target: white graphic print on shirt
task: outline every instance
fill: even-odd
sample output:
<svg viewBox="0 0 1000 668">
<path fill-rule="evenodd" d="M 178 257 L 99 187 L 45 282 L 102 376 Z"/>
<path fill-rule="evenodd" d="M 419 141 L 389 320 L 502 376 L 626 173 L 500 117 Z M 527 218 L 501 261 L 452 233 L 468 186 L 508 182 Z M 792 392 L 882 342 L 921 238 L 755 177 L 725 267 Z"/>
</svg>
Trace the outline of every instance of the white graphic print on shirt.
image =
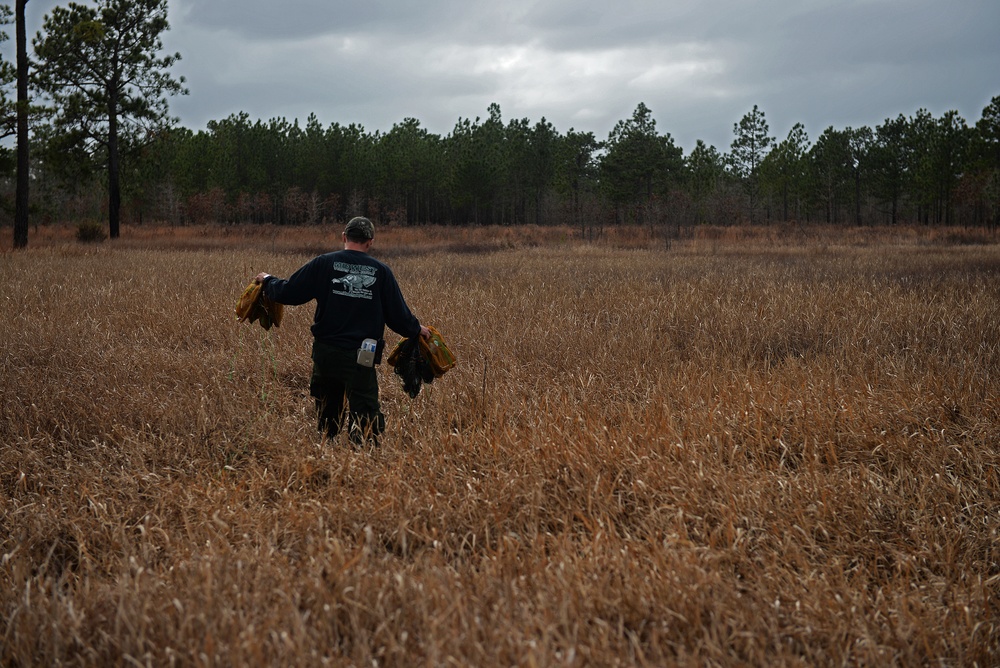
<svg viewBox="0 0 1000 668">
<path fill-rule="evenodd" d="M 376 281 L 376 267 L 336 262 L 334 266 L 335 270 L 343 272 L 347 275 L 332 280 L 332 292 L 344 296 L 355 298 L 372 299 L 374 293 L 369 289 Z"/>
</svg>

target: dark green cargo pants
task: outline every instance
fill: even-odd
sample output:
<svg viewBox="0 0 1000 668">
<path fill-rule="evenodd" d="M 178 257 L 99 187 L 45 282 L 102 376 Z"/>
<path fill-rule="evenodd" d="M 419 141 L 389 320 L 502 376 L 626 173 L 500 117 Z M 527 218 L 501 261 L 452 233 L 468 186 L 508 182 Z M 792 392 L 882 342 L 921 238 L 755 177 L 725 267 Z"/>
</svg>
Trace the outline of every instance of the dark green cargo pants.
<svg viewBox="0 0 1000 668">
<path fill-rule="evenodd" d="M 376 368 L 357 364 L 357 350 L 347 350 L 331 346 L 320 341 L 314 341 L 312 350 L 313 368 L 310 384 L 310 394 L 315 398 L 320 432 L 333 439 L 343 427 L 345 412 L 348 416 L 348 432 L 352 443 L 377 442 L 377 437 L 385 428 L 385 418 L 380 409 L 378 382 Z"/>
</svg>

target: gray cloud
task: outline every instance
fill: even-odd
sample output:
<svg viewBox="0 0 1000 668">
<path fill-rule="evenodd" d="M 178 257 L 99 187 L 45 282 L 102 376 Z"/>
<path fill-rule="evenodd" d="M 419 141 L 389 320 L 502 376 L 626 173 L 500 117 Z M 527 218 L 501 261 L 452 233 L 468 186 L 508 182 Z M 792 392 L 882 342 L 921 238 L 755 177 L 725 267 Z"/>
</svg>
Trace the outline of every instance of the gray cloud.
<svg viewBox="0 0 1000 668">
<path fill-rule="evenodd" d="M 1000 4 L 993 0 L 791 0 L 752 3 L 739 0 L 684 0 L 679 2 L 568 0 L 469 3 L 459 0 L 384 3 L 319 0 L 170 0 L 172 31 L 164 38 L 168 49 L 182 52 L 176 73 L 186 75 L 191 95 L 171 101 L 172 110 L 193 130 L 242 110 L 263 121 L 275 117 L 304 120 L 314 112 L 322 123 L 358 123 L 370 130 L 384 130 L 410 116 L 435 133 L 448 134 L 458 119 L 486 116 L 488 104 L 498 102 L 505 118 L 547 119 L 563 132 L 573 127 L 603 138 L 642 101 L 652 110 L 658 126 L 689 152 L 698 138 L 728 151 L 733 125 L 756 104 L 765 112 L 773 134 L 781 138 L 799 121 L 814 139 L 827 127 L 874 126 L 889 118 L 926 108 L 936 115 L 955 108 L 972 124 L 1000 88 L 1000 42 L 992 34 L 1000 24 Z M 29 2 L 29 32 L 39 29 L 43 10 L 57 4 L 51 0 Z"/>
</svg>

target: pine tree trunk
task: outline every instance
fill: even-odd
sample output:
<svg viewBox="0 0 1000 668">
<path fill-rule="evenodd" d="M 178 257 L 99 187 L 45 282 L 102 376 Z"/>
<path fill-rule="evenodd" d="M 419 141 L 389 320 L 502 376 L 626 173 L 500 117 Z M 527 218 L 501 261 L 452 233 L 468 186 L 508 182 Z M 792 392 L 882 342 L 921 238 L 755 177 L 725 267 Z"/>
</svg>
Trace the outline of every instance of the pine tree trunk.
<svg viewBox="0 0 1000 668">
<path fill-rule="evenodd" d="M 109 199 L 108 203 L 109 225 L 109 235 L 112 240 L 120 237 L 120 204 L 121 200 L 120 185 L 120 166 L 119 161 L 116 102 L 115 95 L 112 93 L 110 104 L 111 110 L 109 117 L 108 158 Z"/>
<path fill-rule="evenodd" d="M 28 110 L 28 61 L 26 51 L 25 6 L 28 0 L 16 0 L 16 47 L 17 89 L 16 124 L 17 142 L 16 155 L 17 167 L 15 203 L 14 248 L 23 248 L 27 246 L 29 203 L 29 175 Z"/>
</svg>

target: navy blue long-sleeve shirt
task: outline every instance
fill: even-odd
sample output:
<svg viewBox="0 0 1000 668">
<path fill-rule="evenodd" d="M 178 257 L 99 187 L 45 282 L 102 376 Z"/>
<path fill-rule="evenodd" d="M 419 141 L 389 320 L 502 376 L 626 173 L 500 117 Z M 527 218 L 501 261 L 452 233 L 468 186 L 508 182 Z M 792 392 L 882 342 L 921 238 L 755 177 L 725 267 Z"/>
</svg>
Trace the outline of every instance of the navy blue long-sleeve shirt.
<svg viewBox="0 0 1000 668">
<path fill-rule="evenodd" d="M 287 305 L 302 305 L 313 299 L 317 302 L 312 331 L 314 338 L 339 348 L 350 349 L 358 348 L 365 338 L 382 339 L 385 325 L 403 337 L 417 337 L 420 333 L 420 324 L 407 305 L 391 269 L 387 265 L 360 251 L 342 250 L 318 256 L 300 268 L 287 279 L 268 277 L 262 287 L 266 295 L 274 301 Z"/>
</svg>

